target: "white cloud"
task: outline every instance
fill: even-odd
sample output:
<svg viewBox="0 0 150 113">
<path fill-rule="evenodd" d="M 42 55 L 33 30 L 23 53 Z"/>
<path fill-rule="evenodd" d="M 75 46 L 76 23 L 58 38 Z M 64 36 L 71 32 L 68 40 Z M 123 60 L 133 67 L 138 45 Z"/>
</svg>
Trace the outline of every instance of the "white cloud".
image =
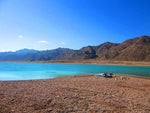
<svg viewBox="0 0 150 113">
<path fill-rule="evenodd" d="M 65 42 L 62 42 L 59 44 L 64 45 L 65 45 Z"/>
<path fill-rule="evenodd" d="M 23 37 L 23 35 L 18 35 L 18 38 L 22 39 Z"/>
<path fill-rule="evenodd" d="M 48 42 L 49 41 L 42 40 L 37 42 L 40 43 L 47 44 Z"/>
</svg>

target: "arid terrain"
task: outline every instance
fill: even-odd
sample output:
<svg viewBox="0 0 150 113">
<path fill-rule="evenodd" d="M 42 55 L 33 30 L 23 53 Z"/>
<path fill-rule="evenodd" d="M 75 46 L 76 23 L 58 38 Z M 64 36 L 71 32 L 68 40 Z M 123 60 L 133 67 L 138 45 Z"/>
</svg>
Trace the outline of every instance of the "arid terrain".
<svg viewBox="0 0 150 113">
<path fill-rule="evenodd" d="M 150 79 L 140 78 L 136 77 L 118 76 L 112 78 L 108 78 L 100 77 L 92 75 L 86 75 L 88 76 L 83 76 L 65 77 L 52 79 L 42 80 L 17 81 L 0 81 L 0 113 L 101 113 L 122 112 L 122 113 L 126 112 L 135 113 L 135 112 L 142 113 L 150 113 Z"/>
<path fill-rule="evenodd" d="M 107 60 L 99 60 L 101 61 L 97 60 L 77 60 L 79 61 L 75 60 L 60 60 L 56 61 L 42 61 L 28 62 L 25 63 L 55 63 L 62 64 L 60 63 L 65 64 L 84 64 L 99 65 L 119 65 L 134 66 L 150 66 L 150 62 L 138 61 L 121 61 Z"/>
<path fill-rule="evenodd" d="M 134 66 L 150 66 L 150 62 L 138 61 L 120 61 L 106 60 L 99 60 L 101 61 L 97 60 L 53 60 L 51 61 L 0 61 L 1 62 L 10 62 L 14 63 L 12 62 L 17 63 L 47 63 L 62 64 L 87 64 L 91 65 L 89 64 L 94 65 L 119 65 Z"/>
</svg>

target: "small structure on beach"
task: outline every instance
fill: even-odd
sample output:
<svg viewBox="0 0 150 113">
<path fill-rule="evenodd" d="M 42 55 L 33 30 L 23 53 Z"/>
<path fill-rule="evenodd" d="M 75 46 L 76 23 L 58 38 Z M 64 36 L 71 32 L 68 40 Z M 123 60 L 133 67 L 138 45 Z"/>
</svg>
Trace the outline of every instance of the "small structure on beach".
<svg viewBox="0 0 150 113">
<path fill-rule="evenodd" d="M 96 74 L 96 76 L 100 76 L 110 78 L 112 78 L 114 74 L 112 73 L 99 73 L 101 74 Z"/>
</svg>

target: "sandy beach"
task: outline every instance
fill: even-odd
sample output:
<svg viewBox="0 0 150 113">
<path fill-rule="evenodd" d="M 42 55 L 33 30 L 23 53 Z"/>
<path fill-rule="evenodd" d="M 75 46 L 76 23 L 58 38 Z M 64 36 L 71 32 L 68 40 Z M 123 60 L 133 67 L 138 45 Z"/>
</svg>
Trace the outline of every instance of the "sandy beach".
<svg viewBox="0 0 150 113">
<path fill-rule="evenodd" d="M 92 75 L 88 75 L 86 76 L 82 76 L 64 77 L 52 79 L 42 80 L 17 81 L 0 81 L 0 113 L 96 113 L 127 112 L 133 113 L 137 112 L 144 113 L 150 113 L 150 79 L 145 79 L 136 77 L 118 76 L 113 78 L 109 78 L 99 77 Z"/>
</svg>

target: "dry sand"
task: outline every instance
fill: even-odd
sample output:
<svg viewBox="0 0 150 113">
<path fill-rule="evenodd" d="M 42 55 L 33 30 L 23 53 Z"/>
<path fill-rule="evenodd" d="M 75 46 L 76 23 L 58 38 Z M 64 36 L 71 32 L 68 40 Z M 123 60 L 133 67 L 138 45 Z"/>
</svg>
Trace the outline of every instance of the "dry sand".
<svg viewBox="0 0 150 113">
<path fill-rule="evenodd" d="M 65 77 L 52 79 L 42 80 L 18 81 L 0 81 L 0 113 L 104 113 L 119 112 L 124 113 L 128 112 L 133 113 L 150 113 L 150 79 L 137 78 L 133 77 L 126 77 L 118 76 L 114 78 L 109 78 L 99 77 L 92 75 L 87 76 L 83 76 Z"/>
</svg>

